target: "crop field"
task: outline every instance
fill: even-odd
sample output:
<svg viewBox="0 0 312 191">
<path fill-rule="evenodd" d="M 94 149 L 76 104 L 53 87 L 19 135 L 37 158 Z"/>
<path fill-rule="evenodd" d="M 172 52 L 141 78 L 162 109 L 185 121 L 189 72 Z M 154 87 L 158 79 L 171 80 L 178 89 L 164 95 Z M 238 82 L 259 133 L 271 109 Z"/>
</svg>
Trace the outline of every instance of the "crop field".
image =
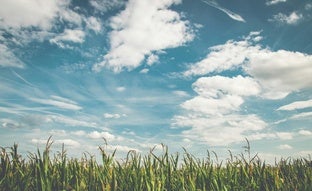
<svg viewBox="0 0 312 191">
<path fill-rule="evenodd" d="M 169 154 L 167 146 L 163 146 L 163 150 L 162 154 L 154 154 L 153 148 L 149 154 L 144 156 L 132 151 L 129 152 L 124 161 L 119 161 L 114 158 L 115 152 L 108 154 L 102 147 L 100 149 L 102 160 L 98 161 L 93 157 L 85 154 L 81 159 L 72 158 L 68 158 L 64 149 L 53 156 L 49 153 L 52 141 L 48 140 L 46 147 L 42 152 L 39 150 L 35 153 L 29 153 L 27 158 L 22 158 L 18 153 L 17 144 L 10 148 L 1 148 L 0 179 L 0 191 L 31 190 L 42 191 L 57 190 L 88 190 L 92 191 L 103 190 L 123 191 L 132 190 L 155 190 L 159 191 L 168 190 L 268 190 L 312 190 L 312 163 L 311 158 L 305 158 L 293 159 L 289 158 L 278 161 L 273 165 L 269 165 L 259 159 L 258 155 L 251 157 L 247 153 L 234 156 L 229 151 L 229 158 L 221 162 L 214 162 L 213 158 L 217 157 L 216 153 L 212 152 L 207 152 L 207 157 L 204 159 L 197 158 L 186 151 L 181 154 Z"/>
</svg>

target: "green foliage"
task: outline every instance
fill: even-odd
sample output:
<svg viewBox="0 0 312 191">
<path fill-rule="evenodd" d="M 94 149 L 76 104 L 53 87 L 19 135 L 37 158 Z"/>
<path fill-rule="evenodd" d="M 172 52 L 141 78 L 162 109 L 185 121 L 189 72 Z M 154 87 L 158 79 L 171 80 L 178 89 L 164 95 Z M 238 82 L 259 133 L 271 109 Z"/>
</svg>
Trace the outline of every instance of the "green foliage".
<svg viewBox="0 0 312 191">
<path fill-rule="evenodd" d="M 80 159 L 68 159 L 64 148 L 51 159 L 49 152 L 52 142 L 50 138 L 47 142 L 46 147 L 42 153 L 38 150 L 36 154 L 28 154 L 28 160 L 22 159 L 18 153 L 16 144 L 10 148 L 1 148 L 0 161 L 0 190 L 9 190 L 16 191 L 23 190 L 30 191 L 71 190 L 82 191 L 87 190 L 94 191 L 101 190 L 124 191 L 149 190 L 153 191 L 174 190 L 180 191 L 185 190 L 267 190 L 312 190 L 312 163 L 311 159 L 283 159 L 274 165 L 268 165 L 260 160 L 257 155 L 253 157 L 250 156 L 250 148 L 249 144 L 245 147 L 247 152 L 247 157 L 243 154 L 234 157 L 230 151 L 230 156 L 224 163 L 220 162 L 214 162 L 211 158 L 211 153 L 208 151 L 206 159 L 198 159 L 185 150 L 182 156 L 178 154 L 169 154 L 168 147 L 163 145 L 163 151 L 161 155 L 156 155 L 153 148 L 145 157 L 133 151 L 130 150 L 124 162 L 119 162 L 114 159 L 115 151 L 111 154 L 108 154 L 105 149 L 100 147 L 100 151 L 102 156 L 102 161 L 98 163 L 95 158 L 86 154 Z M 217 153 L 212 153 L 214 154 L 217 160 Z"/>
</svg>

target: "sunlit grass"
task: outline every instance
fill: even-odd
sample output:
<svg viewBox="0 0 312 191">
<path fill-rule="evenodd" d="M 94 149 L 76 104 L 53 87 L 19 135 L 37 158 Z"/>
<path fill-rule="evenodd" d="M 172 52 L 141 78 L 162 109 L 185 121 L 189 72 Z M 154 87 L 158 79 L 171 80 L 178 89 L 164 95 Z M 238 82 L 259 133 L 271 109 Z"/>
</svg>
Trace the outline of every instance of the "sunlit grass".
<svg viewBox="0 0 312 191">
<path fill-rule="evenodd" d="M 162 154 L 155 154 L 152 148 L 149 154 L 143 156 L 134 151 L 130 151 L 123 162 L 119 161 L 114 158 L 115 152 L 108 154 L 105 149 L 100 147 L 100 152 L 102 161 L 96 161 L 94 157 L 86 154 L 80 159 L 72 158 L 68 158 L 64 148 L 52 157 L 49 153 L 52 141 L 49 139 L 43 152 L 29 153 L 27 159 L 23 159 L 18 153 L 16 144 L 10 148 L 1 148 L 0 179 L 0 190 L 34 190 L 38 191 L 59 190 L 88 190 L 92 191 L 101 190 L 118 190 L 122 191 L 133 190 L 151 190 L 155 191 L 172 190 L 268 190 L 312 190 L 312 163 L 311 158 L 288 159 L 282 159 L 273 165 L 269 165 L 259 159 L 258 156 L 250 156 L 250 149 L 248 141 L 246 146 L 247 152 L 234 157 L 230 151 L 228 159 L 222 162 L 216 162 L 212 159 L 218 156 L 213 152 L 207 152 L 207 157 L 203 159 L 196 158 L 185 150 L 183 154 L 169 154 L 168 147 L 164 145 Z"/>
</svg>

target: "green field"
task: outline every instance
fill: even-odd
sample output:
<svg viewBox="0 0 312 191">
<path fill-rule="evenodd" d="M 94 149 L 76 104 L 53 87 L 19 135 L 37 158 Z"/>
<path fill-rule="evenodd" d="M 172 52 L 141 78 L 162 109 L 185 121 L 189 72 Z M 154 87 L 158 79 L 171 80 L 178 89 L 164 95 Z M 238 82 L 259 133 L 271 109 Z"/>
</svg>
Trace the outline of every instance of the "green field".
<svg viewBox="0 0 312 191">
<path fill-rule="evenodd" d="M 149 154 L 143 156 L 130 150 L 124 161 L 119 161 L 114 158 L 115 152 L 108 155 L 102 147 L 100 150 L 103 161 L 96 161 L 95 158 L 86 154 L 80 159 L 68 158 L 64 149 L 50 157 L 49 151 L 52 143 L 49 138 L 44 152 L 38 150 L 36 153 L 28 154 L 28 158 L 22 158 L 18 153 L 16 144 L 10 148 L 1 148 L 0 183 L 0 191 L 28 190 L 43 191 L 54 190 L 88 190 L 92 191 L 101 190 L 118 190 L 122 191 L 135 190 L 175 190 L 179 191 L 186 190 L 267 190 L 296 190 L 300 191 L 303 190 L 312 191 L 312 163 L 311 158 L 307 158 L 293 159 L 289 158 L 278 161 L 273 165 L 269 165 L 262 161 L 257 156 L 249 156 L 250 147 L 246 145 L 247 153 L 234 156 L 229 151 L 229 158 L 221 162 L 214 162 L 217 155 L 213 152 L 207 152 L 207 157 L 204 159 L 197 158 L 186 151 L 181 154 L 169 154 L 167 147 L 163 145 L 163 150 L 162 154 L 154 154 L 153 148 Z"/>
</svg>

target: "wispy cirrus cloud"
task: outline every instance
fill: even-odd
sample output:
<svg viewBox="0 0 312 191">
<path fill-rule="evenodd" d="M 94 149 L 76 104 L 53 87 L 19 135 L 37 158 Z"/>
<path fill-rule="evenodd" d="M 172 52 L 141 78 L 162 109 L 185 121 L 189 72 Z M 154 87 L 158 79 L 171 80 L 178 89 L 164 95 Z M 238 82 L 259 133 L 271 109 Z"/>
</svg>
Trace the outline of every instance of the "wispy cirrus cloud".
<svg viewBox="0 0 312 191">
<path fill-rule="evenodd" d="M 32 98 L 30 98 L 28 99 L 34 102 L 46 105 L 54 106 L 58 108 L 69 110 L 80 110 L 83 108 L 80 106 L 75 102 L 66 98 L 64 98 L 57 96 L 51 96 L 51 99 Z"/>
<path fill-rule="evenodd" d="M 2 44 L 1 45 L 1 40 L 0 42 L 0 66 L 3 67 L 23 68 L 25 67 L 25 64 L 17 57 L 16 56 L 6 45 Z"/>
<path fill-rule="evenodd" d="M 147 55 L 148 57 L 157 51 L 180 46 L 192 40 L 194 36 L 189 26 L 189 21 L 182 21 L 180 14 L 168 8 L 171 6 L 182 2 L 178 0 L 158 1 L 130 0 L 127 4 L 125 9 L 116 16 L 112 17 L 110 21 L 110 25 L 113 29 L 110 33 L 110 49 L 107 54 L 103 56 L 103 61 L 94 65 L 93 69 L 96 71 L 100 71 L 104 67 L 111 69 L 116 72 L 119 72 L 125 69 L 131 70 L 141 65 Z"/>
<path fill-rule="evenodd" d="M 312 135 L 312 131 L 306 130 L 300 130 L 298 133 L 301 135 L 307 136 L 311 136 Z"/>
<path fill-rule="evenodd" d="M 242 22 L 246 22 L 244 18 L 243 20 L 243 17 L 238 14 L 231 11 L 225 8 L 220 6 L 215 0 L 203 0 L 201 1 L 223 12 L 228 15 L 228 16 L 234 20 Z"/>
<path fill-rule="evenodd" d="M 311 100 L 301 101 L 297 101 L 290 104 L 279 107 L 277 110 L 284 110 L 288 111 L 301 109 L 308 108 L 312 107 L 312 98 Z"/>
<path fill-rule="evenodd" d="M 286 2 L 288 0 L 267 0 L 266 3 L 266 5 L 270 6 L 271 5 L 276 5 L 277 4 Z"/>
</svg>

